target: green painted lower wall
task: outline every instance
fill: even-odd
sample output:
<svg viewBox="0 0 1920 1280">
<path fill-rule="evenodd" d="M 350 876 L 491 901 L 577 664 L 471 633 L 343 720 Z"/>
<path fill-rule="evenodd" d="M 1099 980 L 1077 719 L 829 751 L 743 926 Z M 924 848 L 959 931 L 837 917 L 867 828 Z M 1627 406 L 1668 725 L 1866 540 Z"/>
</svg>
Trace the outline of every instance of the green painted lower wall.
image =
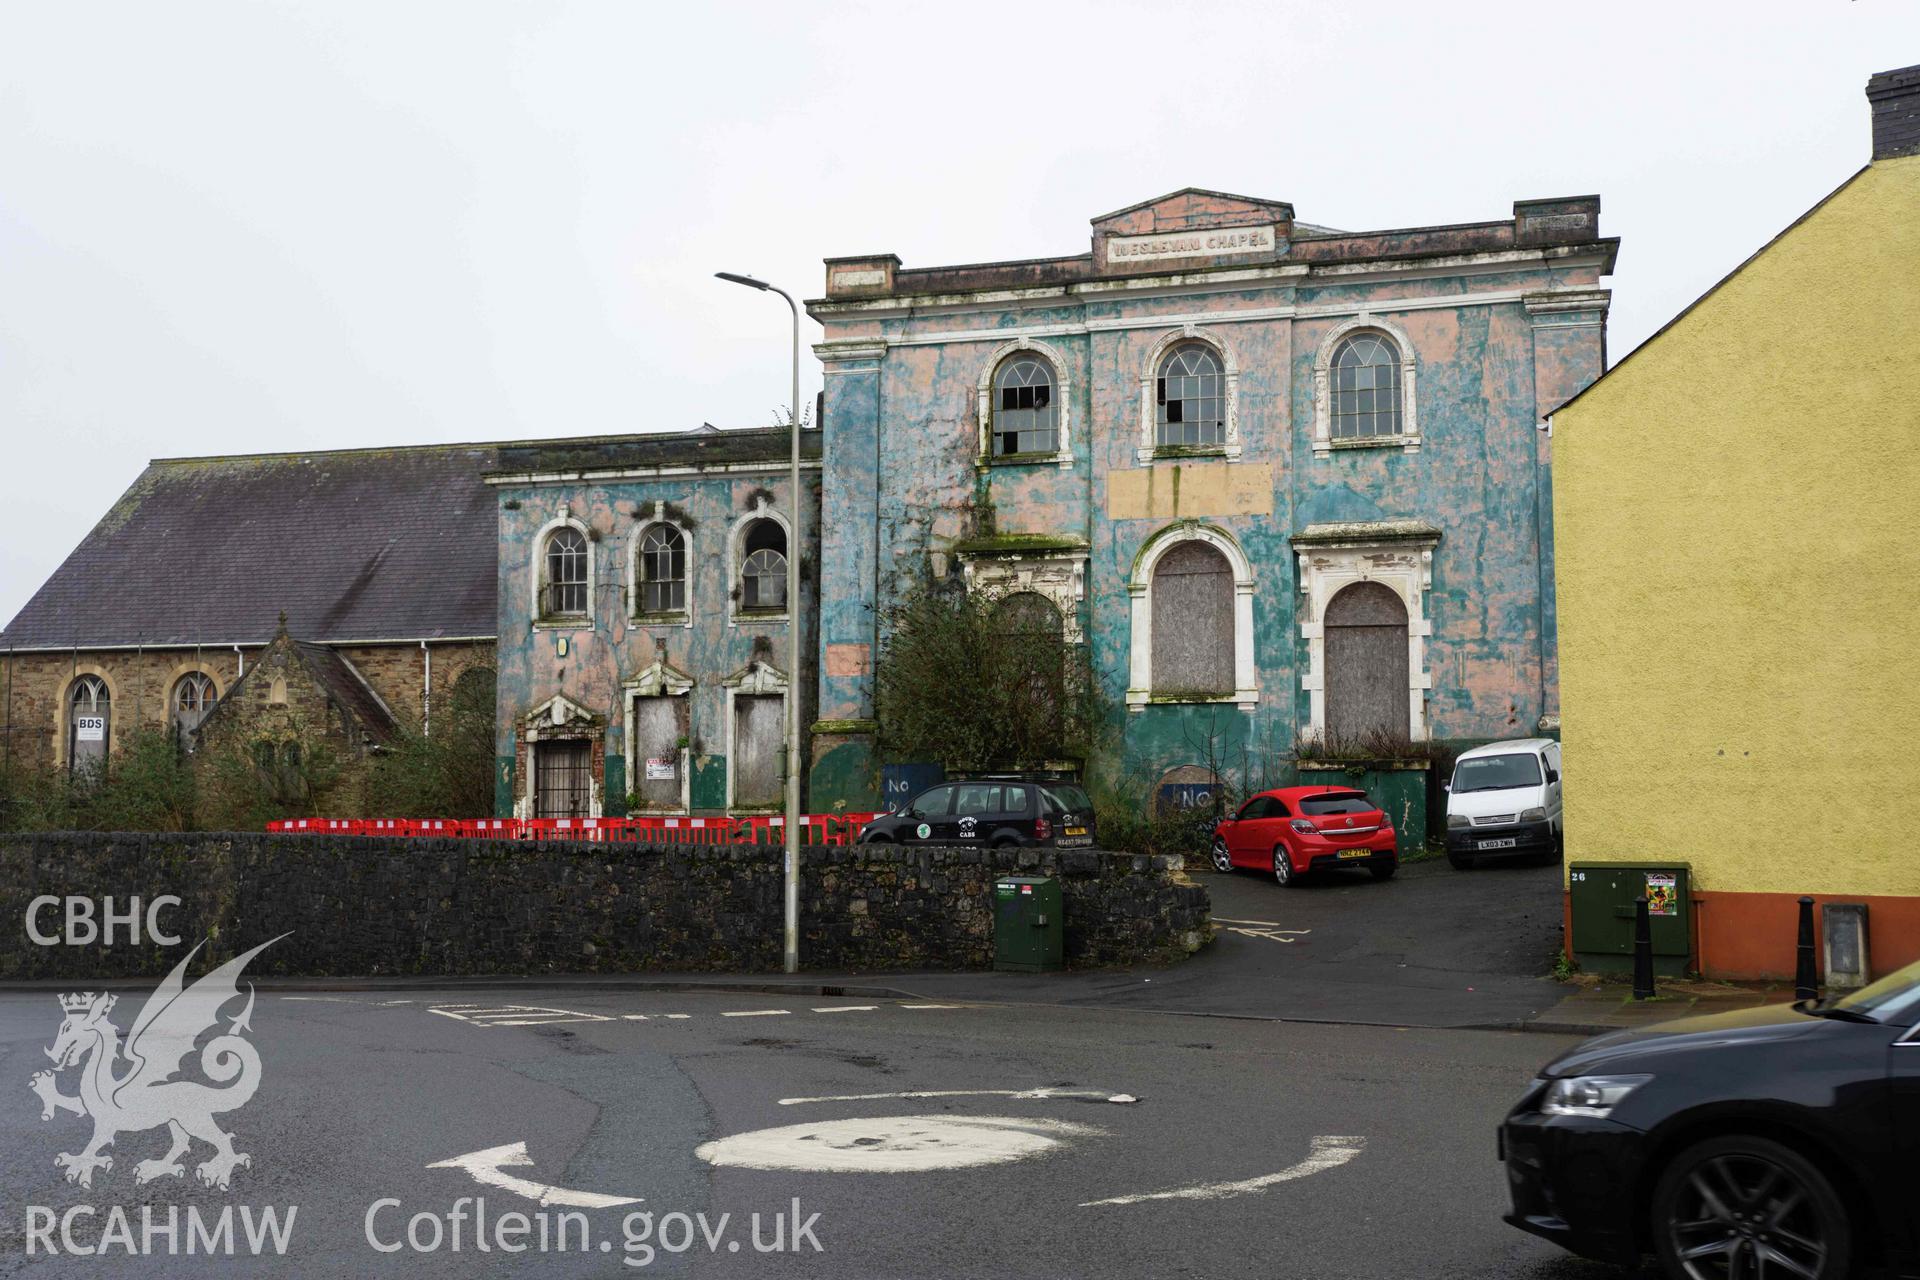
<svg viewBox="0 0 1920 1280">
<path fill-rule="evenodd" d="M 603 813 L 610 817 L 625 817 L 628 812 L 626 769 L 626 759 L 624 755 L 610 754 L 605 758 L 604 771 L 604 790 Z"/>
<path fill-rule="evenodd" d="M 816 813 L 870 813 L 882 808 L 878 761 L 871 742 L 864 739 L 852 739 L 826 748 L 816 757 L 809 776 L 809 811 Z"/>
<path fill-rule="evenodd" d="M 515 757 L 510 754 L 496 757 L 494 805 L 494 817 L 512 817 L 516 762 Z"/>
<path fill-rule="evenodd" d="M 726 810 L 727 760 L 723 754 L 703 754 L 692 757 L 692 774 L 689 786 L 689 803 L 694 814 L 721 814 Z"/>
<path fill-rule="evenodd" d="M 1325 763 L 1303 762 L 1298 766 L 1298 785 L 1353 786 L 1365 791 L 1392 820 L 1397 834 L 1397 849 L 1402 858 L 1421 851 L 1427 843 L 1428 769 L 1424 764 L 1413 766 L 1378 765 L 1363 763 Z"/>
</svg>

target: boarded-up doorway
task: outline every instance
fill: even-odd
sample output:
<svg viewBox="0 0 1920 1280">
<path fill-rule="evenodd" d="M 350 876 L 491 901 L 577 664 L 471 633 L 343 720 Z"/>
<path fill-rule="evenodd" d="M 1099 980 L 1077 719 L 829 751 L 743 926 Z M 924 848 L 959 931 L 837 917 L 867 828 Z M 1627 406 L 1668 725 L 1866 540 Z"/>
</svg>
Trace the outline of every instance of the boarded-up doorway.
<svg viewBox="0 0 1920 1280">
<path fill-rule="evenodd" d="M 679 812 L 685 805 L 683 745 L 687 740 L 689 717 L 686 696 L 637 696 L 633 699 L 634 773 L 630 784 L 642 812 Z"/>
<path fill-rule="evenodd" d="M 543 740 L 535 743 L 535 816 L 539 818 L 575 818 L 592 816 L 592 789 L 591 744 L 585 740 Z"/>
<path fill-rule="evenodd" d="M 1326 730 L 1332 743 L 1362 745 L 1371 742 L 1401 742 L 1409 736 L 1410 710 L 1407 610 L 1397 592 L 1378 582 L 1359 582 L 1342 589 L 1329 603 L 1324 617 Z"/>
<path fill-rule="evenodd" d="M 1151 688 L 1158 694 L 1223 695 L 1235 692 L 1234 578 L 1225 555 L 1204 541 L 1184 541 L 1165 551 L 1152 573 Z"/>
<path fill-rule="evenodd" d="M 736 695 L 733 700 L 732 783 L 732 805 L 738 808 L 770 807 L 779 804 L 781 787 L 780 763 L 784 736 L 784 697 L 777 695 Z"/>
</svg>

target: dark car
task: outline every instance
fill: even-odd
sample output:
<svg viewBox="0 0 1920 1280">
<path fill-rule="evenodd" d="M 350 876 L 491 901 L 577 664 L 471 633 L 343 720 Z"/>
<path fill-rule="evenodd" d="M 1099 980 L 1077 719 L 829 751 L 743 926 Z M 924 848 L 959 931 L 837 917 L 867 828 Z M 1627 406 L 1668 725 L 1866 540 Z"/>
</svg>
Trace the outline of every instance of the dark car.
<svg viewBox="0 0 1920 1280">
<path fill-rule="evenodd" d="M 1668 1276 L 1690 1280 L 1837 1280 L 1871 1264 L 1903 1278 L 1920 1276 L 1920 963 L 1846 997 L 1684 1019 L 1589 1040 L 1549 1065 L 1506 1119 L 1499 1136 L 1514 1208 L 1505 1221 L 1589 1257 L 1627 1264 L 1654 1253 Z"/>
<path fill-rule="evenodd" d="M 992 779 L 963 779 L 943 783 L 922 792 L 898 812 L 881 815 L 862 829 L 861 841 L 867 843 L 978 845 L 986 847 L 1034 846 L 1085 847 L 1093 845 L 1096 829 L 1092 803 L 1080 785 L 1069 782 Z"/>
</svg>

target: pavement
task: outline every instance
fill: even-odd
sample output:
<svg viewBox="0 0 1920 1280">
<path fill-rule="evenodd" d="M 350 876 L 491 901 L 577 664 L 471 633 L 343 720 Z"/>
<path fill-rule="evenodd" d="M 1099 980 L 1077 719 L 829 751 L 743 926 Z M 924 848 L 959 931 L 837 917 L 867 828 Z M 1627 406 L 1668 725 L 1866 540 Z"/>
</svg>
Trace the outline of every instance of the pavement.
<svg viewBox="0 0 1920 1280">
<path fill-rule="evenodd" d="M 1506 1194 L 1493 1129 L 1540 1065 L 1573 1041 L 1547 1035 L 1170 1018 L 1124 1008 L 600 989 L 577 984 L 489 991 L 466 983 L 449 991 L 260 994 L 248 1034 L 261 1060 L 258 1094 L 216 1118 L 250 1159 L 221 1191 L 192 1180 L 209 1149 L 196 1142 L 186 1175 L 136 1183 L 136 1167 L 167 1147 L 164 1130 L 122 1131 L 89 1188 L 64 1182 L 53 1156 L 81 1148 L 88 1125 L 63 1111 L 44 1121 L 26 1079 L 44 1067 L 61 1012 L 45 993 L 0 994 L 0 1276 L 382 1276 L 1011 1277 L 1108 1276 L 1628 1280 L 1635 1274 L 1574 1259 L 1500 1222 Z M 188 1256 L 143 1222 L 213 1223 L 235 1213 L 235 1256 Z M 243 1227 L 270 1208 L 293 1227 L 254 1257 Z M 143 996 L 129 992 L 114 1019 L 126 1031 Z M 71 1233 L 29 1236 L 33 1222 L 68 1224 Z M 476 1249 L 475 1220 L 486 1221 L 490 1252 Z"/>
</svg>

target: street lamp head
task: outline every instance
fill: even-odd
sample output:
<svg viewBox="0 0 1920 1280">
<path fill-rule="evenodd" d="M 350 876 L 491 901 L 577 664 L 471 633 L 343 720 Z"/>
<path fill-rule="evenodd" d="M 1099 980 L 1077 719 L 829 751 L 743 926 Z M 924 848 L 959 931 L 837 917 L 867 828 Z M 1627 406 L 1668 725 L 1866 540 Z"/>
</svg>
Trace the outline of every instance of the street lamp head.
<svg viewBox="0 0 1920 1280">
<path fill-rule="evenodd" d="M 763 291 L 770 289 L 771 285 L 747 275 L 728 272 L 715 272 L 717 278 Z"/>
</svg>

